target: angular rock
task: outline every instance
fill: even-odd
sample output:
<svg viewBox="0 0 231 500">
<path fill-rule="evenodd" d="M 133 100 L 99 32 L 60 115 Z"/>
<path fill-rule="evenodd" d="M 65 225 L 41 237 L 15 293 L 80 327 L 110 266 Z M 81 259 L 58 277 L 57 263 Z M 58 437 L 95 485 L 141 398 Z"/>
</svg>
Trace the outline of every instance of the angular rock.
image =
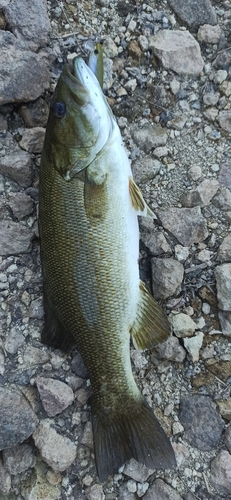
<svg viewBox="0 0 231 500">
<path fill-rule="evenodd" d="M 82 444 L 93 450 L 93 437 L 92 424 L 89 420 L 89 422 L 86 422 L 83 434 L 81 441 L 81 445 Z"/>
<path fill-rule="evenodd" d="M 220 311 L 218 315 L 222 332 L 223 334 L 227 336 L 231 336 L 231 311 L 229 312 Z"/>
<path fill-rule="evenodd" d="M 220 193 L 216 195 L 213 199 L 213 204 L 219 208 L 225 211 L 230 211 L 231 209 L 231 192 L 228 188 L 225 188 L 221 189 Z"/>
<path fill-rule="evenodd" d="M 41 127 L 33 127 L 35 128 L 26 129 L 23 131 L 22 138 L 19 144 L 20 144 L 21 148 L 31 153 L 41 153 L 43 145 L 45 133 L 45 128 Z"/>
<path fill-rule="evenodd" d="M 24 500 L 61 500 L 62 497 L 61 492 L 61 484 L 51 484 L 48 480 L 49 475 L 47 471 L 47 466 L 42 462 L 38 462 L 34 468 L 32 472 L 26 480 L 22 482 L 21 487 L 21 493 Z M 75 497 L 81 500 L 83 497 Z"/>
<path fill-rule="evenodd" d="M 171 248 L 162 232 L 158 231 L 150 233 L 147 232 L 141 235 L 141 239 L 152 255 L 159 255 L 169 253 L 171 253 Z"/>
<path fill-rule="evenodd" d="M 48 42 L 48 36 L 50 29 L 49 16 L 48 18 L 46 0 L 39 0 L 30 2 L 30 6 L 28 9 L 28 3 L 23 0 L 15 0 L 9 3 L 4 9 L 4 12 L 7 22 L 22 48 L 23 47 L 35 51 L 39 48 L 45 46 Z"/>
<path fill-rule="evenodd" d="M 122 473 L 131 478 L 135 481 L 137 481 L 141 483 L 145 482 L 152 473 L 152 470 L 147 468 L 144 464 L 139 463 L 135 460 L 134 459 L 130 459 L 126 464 L 124 469 Z"/>
<path fill-rule="evenodd" d="M 43 364 L 49 361 L 49 355 L 47 352 L 40 349 L 32 346 L 28 346 L 25 350 L 23 356 L 23 360 L 25 364 L 31 366 L 29 365 Z"/>
<path fill-rule="evenodd" d="M 221 416 L 226 420 L 231 421 L 231 399 L 230 397 L 224 400 L 216 400 L 217 405 L 218 405 Z"/>
<path fill-rule="evenodd" d="M 33 434 L 33 438 L 35 442 L 36 447 L 38 448 L 43 459 L 55 472 L 61 472 L 67 469 L 74 461 L 76 457 L 77 449 L 76 445 L 68 438 L 58 433 L 55 429 L 51 427 L 51 422 L 48 420 L 44 420 L 40 422 Z"/>
<path fill-rule="evenodd" d="M 190 453 L 187 447 L 183 444 L 174 442 L 172 444 L 174 451 L 177 464 L 178 467 L 183 463 L 190 457 Z"/>
<path fill-rule="evenodd" d="M 178 17 L 190 27 L 196 29 L 201 25 L 207 24 L 214 25 L 217 23 L 215 11 L 211 4 L 210 0 L 200 0 L 200 8 L 198 8 L 198 0 L 168 0 L 169 4 Z"/>
<path fill-rule="evenodd" d="M 133 136 L 134 140 L 139 147 L 145 151 L 145 153 L 148 153 L 153 149 L 159 146 L 165 145 L 167 141 L 167 135 L 166 130 L 159 125 L 152 126 L 148 125 L 134 131 Z"/>
<path fill-rule="evenodd" d="M 11 193 L 11 195 L 9 201 L 9 205 L 12 211 L 14 216 L 19 220 L 21 220 L 28 215 L 32 214 L 33 208 L 33 200 L 24 192 L 19 192 L 15 193 Z"/>
<path fill-rule="evenodd" d="M 172 258 L 152 258 L 151 261 L 152 270 L 152 274 L 153 294 L 156 299 L 164 299 L 169 297 L 173 295 L 177 289 L 181 284 L 183 280 L 184 272 L 184 268 L 182 264 L 176 260 Z"/>
<path fill-rule="evenodd" d="M 80 377 L 85 379 L 88 375 L 82 358 L 79 352 L 73 359 L 71 363 L 72 368 L 75 373 Z"/>
<path fill-rule="evenodd" d="M 214 26 L 213 26 L 209 24 L 205 24 L 202 26 L 200 26 L 198 32 L 197 37 L 199 41 L 203 41 L 206 43 L 217 44 L 219 41 L 221 34 L 221 29 L 219 25 L 218 24 Z"/>
<path fill-rule="evenodd" d="M 33 176 L 31 154 L 21 151 L 17 151 L 19 152 L 12 153 L 3 157 L 0 157 L 0 173 L 12 179 L 16 182 L 23 187 L 27 187 L 31 185 Z"/>
<path fill-rule="evenodd" d="M 36 379 L 36 383 L 43 406 L 45 410 L 49 417 L 52 417 L 60 413 L 70 405 L 71 405 L 74 399 L 74 394 L 72 390 L 68 385 L 61 381 L 50 378 L 38 377 Z"/>
<path fill-rule="evenodd" d="M 0 420 L 1 424 L 0 429 L 0 450 L 17 445 L 17 444 L 22 442 L 32 434 L 38 422 L 37 417 L 26 399 L 19 390 L 9 387 L 0 387 Z"/>
<path fill-rule="evenodd" d="M 178 74 L 189 74 L 198 75 L 202 70 L 204 66 L 204 62 L 201 55 L 199 44 L 191 34 L 187 31 L 173 30 L 175 31 L 167 30 L 159 30 L 157 35 L 150 37 L 149 49 L 152 49 L 155 55 L 161 62 L 165 69 L 174 71 Z"/>
<path fill-rule="evenodd" d="M 231 110 L 223 110 L 219 112 L 218 119 L 219 124 L 223 130 L 224 130 L 228 133 L 231 133 Z"/>
<path fill-rule="evenodd" d="M 40 98 L 35 101 L 26 105 L 22 105 L 19 109 L 18 112 L 28 128 L 37 127 L 46 127 L 47 122 L 49 113 L 49 108 L 46 102 L 43 98 Z"/>
<path fill-rule="evenodd" d="M 178 338 L 191 337 L 194 333 L 197 328 L 197 325 L 192 319 L 189 315 L 183 313 L 175 314 L 171 313 L 168 317 L 169 321 L 173 328 L 173 330 L 175 334 Z"/>
<path fill-rule="evenodd" d="M 3 459 L 6 470 L 12 475 L 16 475 L 24 472 L 35 465 L 35 455 L 33 454 L 33 450 L 31 446 L 27 444 L 22 444 L 3 450 Z"/>
<path fill-rule="evenodd" d="M 118 50 L 117 46 L 113 40 L 110 36 L 105 36 L 104 39 L 104 53 L 105 53 L 107 57 L 112 59 L 118 56 Z"/>
<path fill-rule="evenodd" d="M 0 221 L 0 255 L 17 255 L 21 253 L 29 253 L 31 250 L 31 241 L 33 234 L 30 229 L 24 226 L 19 223 L 8 221 Z"/>
<path fill-rule="evenodd" d="M 216 488 L 225 493 L 231 492 L 231 455 L 225 450 L 221 450 L 217 455 L 211 462 L 211 481 Z"/>
<path fill-rule="evenodd" d="M 229 424 L 225 432 L 225 444 L 227 447 L 230 453 L 231 451 L 231 424 Z"/>
<path fill-rule="evenodd" d="M 220 439 L 224 427 L 224 423 L 216 409 L 215 405 L 209 397 L 198 395 L 186 395 L 181 401 L 179 418 L 185 430 L 184 435 L 184 439 L 197 448 L 203 451 L 209 451 L 217 446 Z"/>
<path fill-rule="evenodd" d="M 171 208 L 164 210 L 158 210 L 157 214 L 160 219 L 163 226 L 166 229 L 174 235 L 183 246 L 190 246 L 194 243 L 198 243 L 202 241 L 207 238 L 208 232 L 205 218 L 202 216 L 200 207 L 194 207 L 192 208 Z"/>
<path fill-rule="evenodd" d="M 218 261 L 222 262 L 226 262 L 231 260 L 231 233 L 229 233 L 223 240 L 218 250 L 217 259 Z"/>
<path fill-rule="evenodd" d="M 32 301 L 31 302 L 29 310 L 29 317 L 35 319 L 42 319 L 44 315 L 43 299 L 40 297 L 38 297 L 38 298 Z"/>
<path fill-rule="evenodd" d="M 105 500 L 105 497 L 102 486 L 103 485 L 95 484 L 85 490 L 87 500 Z"/>
<path fill-rule="evenodd" d="M 212 373 L 223 381 L 226 382 L 229 377 L 230 377 L 231 369 L 231 361 L 220 361 L 216 363 L 213 362 L 214 360 L 207 360 L 206 365 L 211 373 Z M 212 361 L 212 362 L 211 364 L 210 361 Z"/>
<path fill-rule="evenodd" d="M 219 183 L 217 180 L 213 179 L 211 180 L 207 179 L 200 183 L 195 190 L 188 191 L 182 198 L 181 200 L 182 204 L 186 207 L 193 207 L 198 206 L 203 207 L 208 205 L 213 197 L 215 196 L 219 188 Z"/>
<path fill-rule="evenodd" d="M 183 500 L 182 496 L 177 493 L 177 491 L 161 479 L 157 478 L 154 482 L 150 487 L 147 493 L 143 496 L 143 500 Z"/>
<path fill-rule="evenodd" d="M 140 184 L 145 183 L 149 180 L 153 179 L 159 172 L 162 166 L 161 162 L 157 160 L 150 157 L 145 157 L 141 159 L 140 159 L 133 163 L 132 164 L 132 170 L 134 178 L 136 183 Z"/>
<path fill-rule="evenodd" d="M 186 356 L 186 352 L 184 348 L 180 345 L 178 338 L 171 336 L 167 341 L 162 343 L 157 346 L 155 346 L 155 350 L 160 357 L 160 358 L 168 360 L 172 360 L 178 362 L 183 362 Z"/>
<path fill-rule="evenodd" d="M 4 342 L 4 347 L 7 352 L 11 354 L 15 354 L 18 350 L 19 347 L 25 342 L 25 338 L 20 331 L 19 332 L 16 328 L 12 328 L 10 332 L 6 337 L 5 344 Z"/>
<path fill-rule="evenodd" d="M 226 162 L 221 164 L 218 179 L 219 183 L 225 187 L 230 188 L 231 190 L 231 162 Z"/>
<path fill-rule="evenodd" d="M 217 293 L 219 308 L 223 310 L 224 311 L 231 311 L 231 292 L 230 294 L 231 288 L 231 263 L 226 263 L 216 267 L 214 272 L 215 274 L 216 281 L 217 287 Z"/>
<path fill-rule="evenodd" d="M 5 499 L 5 495 L 6 495 L 10 492 L 11 488 L 11 477 L 9 473 L 7 471 L 0 457 L 0 495 L 1 493 L 4 497 Z"/>
<path fill-rule="evenodd" d="M 0 105 L 5 103 L 16 102 L 14 103 L 31 101 L 38 98 L 49 86 L 50 75 L 49 72 L 49 62 L 45 56 L 45 52 L 35 53 L 26 50 L 22 50 L 19 46 L 17 40 L 13 34 L 7 31 L 0 31 L 0 44 L 1 48 L 0 57 L 0 86 L 1 90 L 0 97 Z"/>
<path fill-rule="evenodd" d="M 193 362 L 195 362 L 199 360 L 199 353 L 201 346 L 202 348 L 203 339 L 204 335 L 203 332 L 199 332 L 198 334 L 192 337 L 188 338 L 184 338 L 184 346 L 187 351 L 191 357 Z"/>
</svg>

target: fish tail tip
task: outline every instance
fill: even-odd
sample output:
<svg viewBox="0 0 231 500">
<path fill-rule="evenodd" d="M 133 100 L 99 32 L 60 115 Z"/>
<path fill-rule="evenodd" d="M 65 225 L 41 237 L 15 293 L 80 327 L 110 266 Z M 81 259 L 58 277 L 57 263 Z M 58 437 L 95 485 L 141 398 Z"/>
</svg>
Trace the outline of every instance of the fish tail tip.
<svg viewBox="0 0 231 500">
<path fill-rule="evenodd" d="M 93 411 L 92 416 L 95 456 L 97 473 L 100 481 L 104 482 L 110 474 L 117 473 L 119 468 L 128 460 L 132 458 L 152 469 L 171 469 L 177 466 L 174 452 L 169 439 L 146 401 L 142 400 L 131 408 L 126 412 L 121 410 L 112 418 L 102 418 L 101 414 Z"/>
</svg>

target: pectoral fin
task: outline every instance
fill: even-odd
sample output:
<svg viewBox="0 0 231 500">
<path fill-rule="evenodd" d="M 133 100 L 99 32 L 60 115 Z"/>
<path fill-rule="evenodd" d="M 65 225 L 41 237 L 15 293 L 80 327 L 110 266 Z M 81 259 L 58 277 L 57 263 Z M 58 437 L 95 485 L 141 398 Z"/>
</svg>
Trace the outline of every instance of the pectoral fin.
<svg viewBox="0 0 231 500">
<path fill-rule="evenodd" d="M 143 282 L 140 281 L 140 294 L 139 303 L 137 309 L 137 316 L 131 330 L 131 335 L 135 346 L 140 350 L 148 349 L 159 343 L 166 341 L 170 335 L 170 326 L 166 314 L 150 294 L 146 288 Z"/>
<path fill-rule="evenodd" d="M 84 186 L 84 203 L 86 215 L 93 225 L 94 224 L 100 222 L 103 220 L 106 214 L 108 206 L 108 198 L 106 184 L 106 180 L 107 176 L 106 172 L 102 169 L 97 169 L 90 165 L 86 170 L 86 174 Z"/>
<path fill-rule="evenodd" d="M 148 206 L 145 201 L 139 188 L 134 181 L 132 177 L 129 177 L 129 191 L 131 203 L 133 208 L 134 208 L 138 215 L 146 216 L 152 218 L 156 219 L 156 216 Z"/>
</svg>

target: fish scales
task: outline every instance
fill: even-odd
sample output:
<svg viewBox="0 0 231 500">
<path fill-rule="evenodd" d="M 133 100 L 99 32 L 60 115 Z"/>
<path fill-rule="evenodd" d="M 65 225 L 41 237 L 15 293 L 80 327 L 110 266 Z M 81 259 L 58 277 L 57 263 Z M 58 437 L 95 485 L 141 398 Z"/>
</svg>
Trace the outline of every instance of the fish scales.
<svg viewBox="0 0 231 500">
<path fill-rule="evenodd" d="M 117 125 L 96 78 L 81 58 L 76 58 L 72 69 L 65 67 L 58 83 L 49 117 L 40 170 L 40 197 L 39 220 L 44 291 L 45 324 L 41 339 L 46 343 L 64 348 L 75 344 L 83 357 L 92 385 L 92 415 L 95 455 L 98 475 L 102 481 L 132 456 L 148 465 L 161 468 L 175 466 L 174 454 L 168 439 L 141 394 L 133 378 L 130 359 L 130 335 L 138 348 L 147 348 L 169 337 L 167 318 L 139 280 L 138 257 L 139 236 L 137 214 L 147 215 L 151 213 L 133 180 L 130 166 Z M 82 127 L 86 130 L 85 143 Z"/>
</svg>

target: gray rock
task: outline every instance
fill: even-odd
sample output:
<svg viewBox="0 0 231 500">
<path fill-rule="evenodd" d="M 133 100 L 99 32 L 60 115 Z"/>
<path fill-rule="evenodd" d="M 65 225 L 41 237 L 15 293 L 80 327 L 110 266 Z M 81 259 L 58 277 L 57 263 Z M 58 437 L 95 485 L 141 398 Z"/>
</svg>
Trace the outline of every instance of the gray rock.
<svg viewBox="0 0 231 500">
<path fill-rule="evenodd" d="M 32 301 L 31 302 L 29 310 L 29 317 L 35 319 L 42 319 L 44 315 L 43 300 L 41 297 L 38 297 L 38 298 Z"/>
<path fill-rule="evenodd" d="M 181 401 L 179 419 L 185 429 L 184 435 L 184 439 L 197 448 L 203 451 L 208 451 L 216 447 L 221 437 L 222 432 L 224 428 L 224 422 L 216 410 L 216 407 L 209 397 L 198 395 L 186 395 Z"/>
<path fill-rule="evenodd" d="M 21 253 L 29 253 L 31 249 L 31 241 L 33 234 L 30 229 L 24 226 L 19 223 L 8 221 L 0 221 L 0 255 L 17 255 Z"/>
<path fill-rule="evenodd" d="M 171 208 L 164 210 L 158 210 L 157 214 L 161 221 L 165 229 L 166 229 L 174 235 L 183 246 L 190 246 L 194 243 L 198 243 L 204 240 L 208 236 L 208 232 L 207 228 L 206 221 L 202 215 L 200 207 L 197 207 L 190 208 Z"/>
<path fill-rule="evenodd" d="M 82 358 L 79 352 L 73 359 L 71 363 L 73 371 L 80 377 L 83 378 L 87 378 L 88 375 Z"/>
<path fill-rule="evenodd" d="M 109 36 L 105 36 L 104 39 L 104 46 L 103 44 L 104 49 L 104 53 L 105 53 L 107 57 L 112 59 L 118 56 L 118 49 L 115 43 L 111 37 Z"/>
<path fill-rule="evenodd" d="M 38 377 L 36 379 L 36 383 L 43 406 L 48 416 L 52 417 L 60 413 L 69 406 L 71 405 L 74 399 L 74 394 L 71 388 L 65 383 L 61 381 L 50 378 Z"/>
<path fill-rule="evenodd" d="M 229 452 L 231 452 L 231 424 L 229 424 L 225 432 L 224 440 Z"/>
<path fill-rule="evenodd" d="M 224 68 L 229 66 L 231 62 L 231 50 L 229 47 L 220 51 L 217 56 L 214 62 L 213 63 L 213 67 L 214 65 L 215 69 L 220 69 L 218 68 L 224 69 Z"/>
<path fill-rule="evenodd" d="M 196 189 L 194 190 L 189 191 L 185 194 L 183 196 L 181 200 L 182 204 L 186 207 L 193 207 L 198 206 L 203 207 L 208 205 L 213 197 L 215 196 L 219 188 L 219 183 L 217 180 L 213 179 L 212 180 L 206 179 L 198 185 Z"/>
<path fill-rule="evenodd" d="M 211 481 L 213 485 L 217 488 L 219 487 L 220 491 L 225 492 L 223 493 L 231 492 L 231 455 L 226 450 L 222 450 L 218 452 L 216 457 L 212 460 L 211 465 Z"/>
<path fill-rule="evenodd" d="M 173 30 L 175 31 L 167 30 L 159 30 L 156 36 L 151 36 L 149 45 L 162 64 L 165 69 L 171 70 L 179 74 L 192 74 L 197 75 L 202 71 L 204 64 L 201 54 L 199 45 L 192 35 L 187 31 Z"/>
<path fill-rule="evenodd" d="M 25 364 L 31 366 L 29 365 L 43 364 L 49 361 L 49 353 L 44 350 L 31 346 L 27 346 L 24 352 L 23 356 L 23 360 Z"/>
<path fill-rule="evenodd" d="M 9 473 L 6 469 L 0 457 L 0 494 L 4 495 L 4 499 L 6 494 L 7 495 L 10 492 L 11 488 L 11 477 Z"/>
<path fill-rule="evenodd" d="M 196 29 L 201 25 L 207 24 L 214 25 L 217 23 L 216 14 L 214 9 L 211 4 L 210 0 L 200 0 L 200 8 L 198 8 L 198 0 L 168 0 L 169 4 L 178 17 L 190 27 Z"/>
<path fill-rule="evenodd" d="M 126 464 L 122 473 L 131 478 L 135 481 L 137 481 L 141 483 L 145 482 L 150 475 L 151 475 L 153 471 L 142 464 L 133 459 L 130 459 Z"/>
<path fill-rule="evenodd" d="M 220 311 L 218 314 L 222 332 L 224 335 L 231 336 L 231 311 L 229 312 Z"/>
<path fill-rule="evenodd" d="M 177 289 L 181 284 L 183 280 L 184 268 L 182 264 L 176 260 L 172 258 L 155 258 L 155 257 L 151 259 L 152 272 L 152 276 L 153 294 L 156 299 L 164 299 L 169 297 L 173 295 Z"/>
<path fill-rule="evenodd" d="M 33 434 L 33 438 L 38 449 L 44 461 L 56 472 L 60 471 L 61 472 L 67 469 L 74 461 L 76 457 L 77 449 L 75 444 L 68 438 L 60 434 L 51 426 L 51 422 L 47 419 L 40 422 Z"/>
<path fill-rule="evenodd" d="M 15 102 L 27 102 L 37 99 L 49 86 L 50 77 L 49 70 L 49 62 L 45 52 L 34 53 L 26 50 L 22 50 L 19 46 L 17 40 L 13 34 L 7 31 L 0 31 L 0 44 L 1 48 L 0 57 L 0 104 Z"/>
<path fill-rule="evenodd" d="M 18 328 L 12 328 L 10 332 L 6 337 L 4 347 L 7 352 L 11 354 L 15 354 L 18 350 L 18 348 L 22 345 L 25 340 L 25 338 L 19 330 L 16 329 Z"/>
<path fill-rule="evenodd" d="M 48 42 L 48 34 L 50 30 L 50 25 L 47 10 L 46 0 L 30 1 L 29 7 L 27 0 L 15 0 L 9 3 L 4 9 L 5 18 L 13 33 L 17 39 L 21 47 L 27 48 L 33 51 L 35 51 L 42 46 L 45 46 Z"/>
<path fill-rule="evenodd" d="M 22 138 L 19 144 L 20 144 L 21 148 L 31 153 L 41 153 L 43 145 L 45 133 L 45 128 L 41 127 L 33 127 L 35 128 L 26 129 L 23 131 Z"/>
<path fill-rule="evenodd" d="M 143 500 L 183 500 L 179 493 L 161 479 L 157 478 L 154 482 L 150 487 L 147 493 L 143 496 Z"/>
<path fill-rule="evenodd" d="M 18 151 L 5 156 L 0 158 L 0 173 L 12 179 L 16 182 L 23 187 L 27 187 L 31 185 L 33 176 L 31 155 L 28 153 L 22 151 Z"/>
<path fill-rule="evenodd" d="M 231 260 L 231 234 L 229 233 L 223 240 L 218 250 L 217 259 L 218 260 L 221 262 L 226 262 Z"/>
<path fill-rule="evenodd" d="M 93 437 L 92 424 L 89 420 L 89 422 L 86 422 L 83 434 L 81 441 L 81 445 L 82 444 L 88 447 L 89 449 L 93 450 Z"/>
<path fill-rule="evenodd" d="M 206 106 L 215 106 L 217 103 L 220 97 L 220 94 L 217 92 L 212 92 L 208 93 L 205 93 L 203 96 L 203 104 Z"/>
<path fill-rule="evenodd" d="M 171 253 L 171 248 L 162 232 L 161 231 L 149 232 L 146 231 L 145 233 L 141 232 L 141 239 L 152 255 L 159 255 L 169 253 Z"/>
<path fill-rule="evenodd" d="M 186 356 L 186 352 L 184 348 L 180 345 L 178 338 L 171 336 L 167 341 L 162 343 L 157 346 L 155 346 L 155 350 L 160 357 L 160 358 L 168 360 L 172 360 L 178 362 L 183 362 Z"/>
<path fill-rule="evenodd" d="M 219 124 L 223 130 L 224 130 L 229 133 L 231 133 L 231 110 L 223 110 L 219 112 L 218 119 Z"/>
<path fill-rule="evenodd" d="M 148 153 L 153 149 L 159 146 L 165 145 L 167 141 L 167 135 L 166 130 L 159 125 L 153 126 L 147 125 L 143 127 L 143 128 L 135 130 L 133 134 L 134 141 L 135 141 L 137 145 L 147 153 Z"/>
<path fill-rule="evenodd" d="M 227 211 L 231 210 L 231 192 L 228 188 L 225 188 L 221 189 L 220 193 L 216 195 L 213 199 L 213 204 L 219 208 L 225 211 Z"/>
<path fill-rule="evenodd" d="M 48 479 L 53 471 L 47 471 L 47 466 L 41 461 L 36 464 L 28 478 L 21 483 L 21 494 L 24 500 L 61 500 L 62 496 L 61 491 L 61 484 L 51 484 Z M 79 496 L 75 498 L 77 498 L 80 500 L 83 498 Z"/>
<path fill-rule="evenodd" d="M 199 360 L 199 352 L 202 346 L 203 340 L 204 335 L 203 332 L 198 332 L 198 334 L 192 337 L 183 339 L 184 345 L 185 348 L 191 357 L 193 362 L 195 362 Z"/>
<path fill-rule="evenodd" d="M 218 304 L 220 309 L 224 311 L 231 311 L 231 292 L 230 294 L 231 286 L 231 265 L 230 263 L 226 263 L 216 267 L 215 272 L 214 270 L 216 280 L 217 290 Z"/>
<path fill-rule="evenodd" d="M 209 24 L 205 24 L 202 26 L 200 26 L 198 32 L 197 37 L 199 41 L 203 41 L 206 43 L 216 44 L 218 43 L 221 36 L 221 29 L 219 25 L 218 24 L 214 26 L 213 26 Z"/>
<path fill-rule="evenodd" d="M 0 387 L 0 420 L 1 424 L 0 429 L 0 450 L 10 447 L 22 442 L 32 434 L 38 422 L 37 417 L 26 399 L 19 390 L 8 387 Z"/>
<path fill-rule="evenodd" d="M 197 328 L 196 324 L 189 315 L 183 313 L 175 314 L 171 313 L 168 317 L 169 321 L 172 326 L 173 330 L 175 334 L 178 338 L 191 337 L 194 333 Z"/>
<path fill-rule="evenodd" d="M 49 108 L 46 102 L 43 98 L 40 98 L 35 101 L 26 105 L 22 105 L 19 109 L 18 112 L 28 128 L 37 127 L 46 127 L 47 122 L 49 113 Z"/>
<path fill-rule="evenodd" d="M 220 184 L 223 186 L 231 189 L 231 162 L 226 162 L 221 164 L 218 179 Z"/>
<path fill-rule="evenodd" d="M 9 205 L 12 211 L 14 216 L 19 220 L 21 220 L 28 215 L 32 214 L 33 208 L 33 200 L 24 192 L 18 192 L 16 193 L 11 193 L 9 201 Z"/>
<path fill-rule="evenodd" d="M 35 465 L 36 460 L 31 446 L 27 444 L 22 444 L 3 450 L 3 459 L 6 470 L 12 475 L 16 475 L 24 472 Z"/>
<path fill-rule="evenodd" d="M 132 170 L 135 181 L 139 184 L 145 183 L 149 180 L 153 179 L 159 172 L 162 166 L 161 162 L 157 160 L 150 157 L 147 157 L 140 159 L 132 164 Z"/>
<path fill-rule="evenodd" d="M 98 484 L 94 484 L 85 490 L 85 492 L 87 500 L 105 500 L 105 497 L 102 486 Z"/>
</svg>

